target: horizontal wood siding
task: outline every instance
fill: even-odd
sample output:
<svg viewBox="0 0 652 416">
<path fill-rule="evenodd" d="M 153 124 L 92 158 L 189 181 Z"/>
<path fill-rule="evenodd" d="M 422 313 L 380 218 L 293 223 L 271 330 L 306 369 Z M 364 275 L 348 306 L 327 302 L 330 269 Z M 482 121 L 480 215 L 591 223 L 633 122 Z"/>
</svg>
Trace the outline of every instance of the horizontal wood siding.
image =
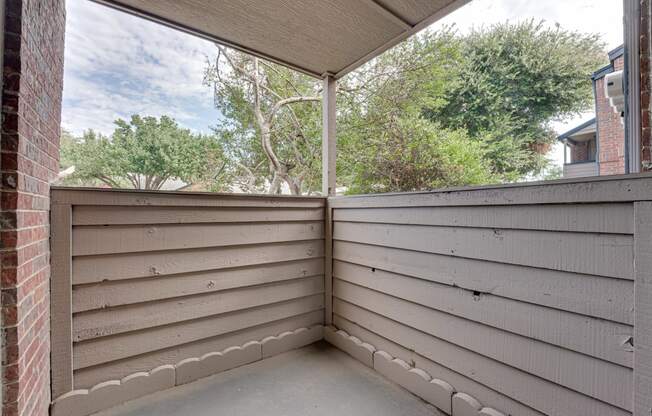
<svg viewBox="0 0 652 416">
<path fill-rule="evenodd" d="M 97 383 L 208 353 L 298 328 L 324 323 L 324 221 L 325 199 L 305 198 L 57 189 L 52 193 L 53 205 L 71 206 L 70 231 L 70 270 L 72 327 L 68 331 L 72 348 L 73 388 L 88 388 Z"/>
<path fill-rule="evenodd" d="M 414 364 L 506 414 L 571 416 L 626 415 L 632 411 L 633 373 L 632 343 L 634 316 L 634 203 L 605 199 L 570 204 L 554 189 L 527 187 L 444 193 L 332 198 L 333 214 L 333 324 L 393 355 Z M 547 202 L 532 194 L 538 191 L 557 196 Z M 511 193 L 516 202 L 510 204 L 501 197 Z M 577 184 L 580 197 L 588 185 Z M 502 201 L 497 204 L 482 206 L 482 201 Z M 636 187 L 648 185 L 637 181 Z"/>
</svg>

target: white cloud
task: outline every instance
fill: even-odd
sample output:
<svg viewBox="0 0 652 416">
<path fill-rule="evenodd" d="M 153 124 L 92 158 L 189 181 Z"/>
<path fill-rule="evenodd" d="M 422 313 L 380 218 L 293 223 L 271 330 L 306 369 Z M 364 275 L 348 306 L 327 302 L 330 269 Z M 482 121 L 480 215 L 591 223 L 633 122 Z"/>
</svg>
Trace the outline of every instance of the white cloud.
<svg viewBox="0 0 652 416">
<path fill-rule="evenodd" d="M 68 0 L 67 5 L 67 17 L 64 90 L 63 126 L 77 134 L 90 127 L 108 134 L 113 128 L 113 120 L 118 117 L 127 118 L 132 114 L 155 115 L 167 114 L 177 119 L 182 125 L 197 130 L 207 131 L 220 115 L 214 108 L 212 90 L 202 84 L 206 56 L 214 56 L 215 48 L 212 43 L 124 13 L 84 0 Z"/>
</svg>

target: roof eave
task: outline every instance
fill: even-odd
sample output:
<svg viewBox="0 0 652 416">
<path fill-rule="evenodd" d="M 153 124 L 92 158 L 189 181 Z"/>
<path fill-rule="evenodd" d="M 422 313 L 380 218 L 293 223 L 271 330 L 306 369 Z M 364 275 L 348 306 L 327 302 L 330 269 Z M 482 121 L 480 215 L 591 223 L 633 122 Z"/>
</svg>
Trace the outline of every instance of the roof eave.
<svg viewBox="0 0 652 416">
<path fill-rule="evenodd" d="M 290 62 L 276 57 L 272 54 L 263 52 L 240 44 L 236 41 L 228 40 L 221 38 L 217 35 L 197 29 L 185 24 L 174 21 L 122 3 L 118 0 L 90 0 L 92 1 L 135 16 L 170 27 L 201 38 L 218 43 L 223 45 L 290 68 L 315 78 L 322 79 L 327 74 L 308 69 L 308 66 Z M 402 24 L 405 30 L 375 49 L 371 50 L 359 58 L 337 71 L 327 73 L 338 79 L 360 67 L 397 44 L 413 35 L 471 1 L 472 0 L 456 0 L 413 25 L 403 21 Z M 374 3 L 380 9 L 384 9 L 384 13 L 397 22 L 401 18 L 395 15 L 375 0 L 367 0 Z"/>
</svg>

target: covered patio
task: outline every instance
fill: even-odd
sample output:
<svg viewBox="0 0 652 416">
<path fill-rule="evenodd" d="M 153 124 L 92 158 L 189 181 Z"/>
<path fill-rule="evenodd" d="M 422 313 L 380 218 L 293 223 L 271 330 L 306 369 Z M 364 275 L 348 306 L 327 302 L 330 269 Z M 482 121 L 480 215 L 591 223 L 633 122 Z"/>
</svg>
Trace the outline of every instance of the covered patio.
<svg viewBox="0 0 652 416">
<path fill-rule="evenodd" d="M 45 238 L 27 252 L 16 242 L 15 264 L 35 259 L 45 263 L 44 284 L 9 282 L 3 268 L 3 303 L 16 296 L 13 330 L 4 333 L 5 361 L 2 371 L 17 379 L 3 385 L 4 407 L 17 415 L 56 416 L 215 415 L 275 415 L 628 416 L 649 416 L 652 411 L 652 173 L 397 194 L 336 196 L 336 80 L 464 4 L 469 0 L 333 0 L 329 1 L 249 0 L 96 0 L 102 4 L 203 37 L 323 79 L 323 196 L 307 197 L 49 187 L 46 180 L 29 181 L 35 168 L 16 163 L 11 197 L 3 196 L 3 208 L 13 205 L 16 234 L 33 236 L 32 225 L 20 222 L 27 211 L 43 214 Z M 650 3 L 625 0 L 632 96 L 629 133 L 636 147 L 631 172 L 645 170 L 647 157 L 649 89 L 637 75 L 650 76 L 638 35 L 649 29 Z M 45 117 L 46 110 L 33 114 L 20 107 L 33 89 L 9 77 L 13 55 L 5 53 L 4 89 L 19 88 L 3 107 L 3 143 L 16 137 L 16 160 L 38 153 L 31 140 L 53 154 L 47 165 L 57 165 L 58 147 L 32 138 L 33 128 L 22 117 Z M 63 13 L 26 0 L 8 4 L 8 30 L 29 30 L 29 40 Z M 23 68 L 25 83 L 44 78 L 28 71 L 46 71 L 57 80 L 57 65 L 30 65 Z M 21 305 L 34 306 L 44 318 L 23 317 Z M 56 53 L 37 42 L 25 42 L 47 55 Z M 33 338 L 42 343 L 30 348 L 21 342 Z M 6 37 L 28 51 L 21 38 Z M 2 322 L 12 320 L 5 308 Z M 34 381 L 44 377 L 45 388 Z M 51 103 L 62 99 L 53 93 Z"/>
</svg>

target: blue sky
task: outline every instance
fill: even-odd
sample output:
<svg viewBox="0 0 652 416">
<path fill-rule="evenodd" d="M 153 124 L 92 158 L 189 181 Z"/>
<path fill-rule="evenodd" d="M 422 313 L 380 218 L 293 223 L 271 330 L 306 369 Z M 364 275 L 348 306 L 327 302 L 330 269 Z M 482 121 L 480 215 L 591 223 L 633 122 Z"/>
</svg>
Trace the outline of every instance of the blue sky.
<svg viewBox="0 0 652 416">
<path fill-rule="evenodd" d="M 67 13 L 64 92 L 62 126 L 77 135 L 90 128 L 108 134 L 113 130 L 113 120 L 135 114 L 159 116 L 165 114 L 172 116 L 182 125 L 198 132 L 209 132 L 221 115 L 215 108 L 211 89 L 202 83 L 206 59 L 215 56 L 215 46 L 209 42 L 105 7 L 86 0 L 67 0 Z M 610 50 L 622 43 L 622 4 L 616 0 L 474 0 L 431 28 L 444 24 L 456 24 L 462 32 L 473 26 L 532 17 L 559 24 L 568 29 L 601 33 Z M 588 113 L 574 119 L 555 123 L 555 128 L 561 132 L 593 115 Z M 552 157 L 558 159 L 562 157 L 559 151 Z"/>
<path fill-rule="evenodd" d="M 85 0 L 68 0 L 67 5 L 67 19 L 62 126 L 76 134 L 90 128 L 109 134 L 113 129 L 113 120 L 119 117 L 127 118 L 132 114 L 159 116 L 165 114 L 171 115 L 183 125 L 194 130 L 208 132 L 219 116 L 219 112 L 214 108 L 211 89 L 202 84 L 206 58 L 214 55 L 215 47 L 212 43 L 108 8 Z"/>
</svg>

